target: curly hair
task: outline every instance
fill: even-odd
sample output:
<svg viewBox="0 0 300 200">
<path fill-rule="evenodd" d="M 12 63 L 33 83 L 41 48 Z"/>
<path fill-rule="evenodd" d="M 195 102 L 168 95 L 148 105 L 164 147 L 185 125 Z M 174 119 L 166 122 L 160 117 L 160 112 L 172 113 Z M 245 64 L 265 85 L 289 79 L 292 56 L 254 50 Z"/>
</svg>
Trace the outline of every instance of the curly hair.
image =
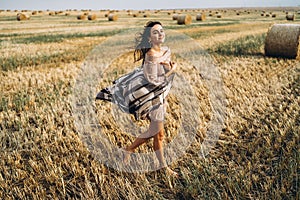
<svg viewBox="0 0 300 200">
<path fill-rule="evenodd" d="M 144 61 L 146 54 L 151 48 L 151 42 L 150 44 L 149 39 L 151 32 L 151 28 L 155 25 L 160 24 L 158 25 L 163 25 L 158 21 L 149 21 L 144 28 L 143 32 L 142 33 L 138 33 L 135 39 L 135 45 L 134 58 L 134 62 L 136 62 L 142 59 L 144 64 Z"/>
</svg>

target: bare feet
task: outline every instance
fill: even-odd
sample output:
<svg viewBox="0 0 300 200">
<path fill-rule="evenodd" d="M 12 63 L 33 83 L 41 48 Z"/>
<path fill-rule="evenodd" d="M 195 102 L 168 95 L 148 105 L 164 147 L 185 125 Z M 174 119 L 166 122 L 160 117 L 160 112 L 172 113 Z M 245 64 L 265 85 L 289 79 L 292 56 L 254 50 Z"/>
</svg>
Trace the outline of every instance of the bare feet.
<svg viewBox="0 0 300 200">
<path fill-rule="evenodd" d="M 122 149 L 123 155 L 123 163 L 124 165 L 128 165 L 130 161 L 130 157 L 133 152 L 133 151 L 127 149 L 127 148 L 123 148 L 125 149 Z"/>
</svg>

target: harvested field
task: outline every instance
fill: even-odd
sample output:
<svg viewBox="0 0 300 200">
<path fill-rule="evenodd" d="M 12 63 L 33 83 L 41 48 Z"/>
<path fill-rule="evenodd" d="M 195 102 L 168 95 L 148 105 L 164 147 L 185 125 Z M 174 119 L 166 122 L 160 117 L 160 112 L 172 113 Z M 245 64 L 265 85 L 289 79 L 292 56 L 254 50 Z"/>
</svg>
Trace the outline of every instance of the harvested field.
<svg viewBox="0 0 300 200">
<path fill-rule="evenodd" d="M 147 10 L 147 17 L 144 16 L 145 11 L 129 11 L 138 14 L 134 17 L 124 10 L 113 13 L 118 15 L 117 20 L 109 21 L 106 10 L 88 11 L 89 16 L 98 16 L 92 20 L 76 20 L 84 11 L 67 10 L 68 15 L 51 11 L 42 11 L 32 15 L 32 11 L 22 11 L 29 16 L 31 20 L 17 21 L 15 11 L 0 11 L 0 90 L 1 94 L 0 105 L 0 199 L 299 199 L 299 181 L 300 89 L 300 67 L 299 60 L 283 58 L 265 57 L 264 46 L 268 30 L 275 23 L 300 24 L 300 17 L 295 17 L 294 21 L 287 21 L 286 12 L 295 13 L 297 8 L 242 8 L 237 9 L 165 10 L 155 11 Z M 168 33 L 174 32 L 188 36 L 210 56 L 220 75 L 226 103 L 226 117 L 219 136 L 213 148 L 205 158 L 200 157 L 201 143 L 205 140 L 214 109 L 208 84 L 209 79 L 204 73 L 200 73 L 191 61 L 177 54 L 172 55 L 173 60 L 178 63 L 178 76 L 183 78 L 191 87 L 199 104 L 197 112 L 191 111 L 199 121 L 192 144 L 185 149 L 185 154 L 169 166 L 180 174 L 178 179 L 167 176 L 163 170 L 137 173 L 122 172 L 108 166 L 96 158 L 82 139 L 74 120 L 74 112 L 71 99 L 76 81 L 81 74 L 86 59 L 95 48 L 127 30 L 139 30 L 150 20 L 160 20 Z M 121 129 L 113 118 L 111 104 L 104 102 L 95 102 L 97 120 L 102 128 L 102 132 L 114 146 L 121 148 L 127 145 L 134 139 L 133 135 Z M 133 63 L 132 49 L 114 57 L 114 50 L 106 57 L 112 57 L 108 68 L 102 72 L 103 76 L 95 87 L 99 89 L 108 84 L 115 78 L 135 68 L 141 63 Z M 182 112 L 177 94 L 170 94 L 168 113 L 165 126 L 165 145 L 171 144 L 178 134 Z M 191 16 L 192 20 L 190 25 L 179 25 L 172 18 L 174 13 Z M 140 147 L 137 151 L 143 153 L 152 152 L 152 143 Z M 206 15 L 205 21 L 200 21 L 195 18 L 200 12 Z M 274 13 L 277 17 L 264 17 L 261 13 Z M 208 14 L 222 12 L 222 19 Z M 188 49 L 183 42 L 178 49 Z M 147 125 L 146 121 L 136 123 L 136 125 Z M 94 58 L 100 60 L 105 58 Z"/>
</svg>

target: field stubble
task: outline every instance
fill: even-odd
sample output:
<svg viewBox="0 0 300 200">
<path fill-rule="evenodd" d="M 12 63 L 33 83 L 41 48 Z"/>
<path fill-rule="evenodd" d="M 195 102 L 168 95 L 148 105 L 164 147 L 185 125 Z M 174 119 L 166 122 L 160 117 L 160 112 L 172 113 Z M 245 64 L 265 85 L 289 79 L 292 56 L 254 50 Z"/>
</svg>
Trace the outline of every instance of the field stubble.
<svg viewBox="0 0 300 200">
<path fill-rule="evenodd" d="M 1 17 L 9 21 L 1 21 L 0 26 L 3 33 L 0 37 L 1 64 L 0 83 L 1 87 L 0 112 L 1 148 L 0 163 L 0 197 L 4 199 L 59 199 L 69 197 L 73 198 L 126 199 L 162 199 L 166 198 L 177 199 L 264 199 L 299 198 L 299 170 L 300 90 L 300 67 L 298 61 L 279 58 L 268 58 L 263 56 L 263 41 L 268 28 L 274 22 L 282 23 L 282 16 L 276 19 L 262 18 L 256 22 L 252 20 L 258 17 L 258 13 L 237 15 L 231 11 L 224 16 L 226 22 L 208 17 L 207 22 L 195 22 L 189 26 L 178 26 L 166 12 L 151 14 L 149 18 L 131 18 L 141 26 L 150 19 L 160 20 L 170 28 L 175 29 L 192 37 L 212 55 L 224 81 L 224 88 L 228 103 L 225 125 L 215 148 L 204 160 L 199 157 L 199 147 L 205 135 L 206 125 L 210 118 L 211 109 L 207 89 L 199 74 L 194 71 L 193 67 L 180 58 L 173 57 L 179 64 L 179 72 L 193 85 L 202 110 L 199 114 L 201 124 L 194 144 L 188 148 L 186 155 L 170 166 L 180 173 L 180 179 L 172 179 L 160 171 L 138 174 L 119 172 L 100 163 L 89 153 L 79 137 L 73 121 L 70 99 L 75 78 L 84 59 L 95 46 L 114 34 L 112 27 L 120 29 L 126 27 L 129 16 L 119 18 L 117 22 L 108 23 L 103 17 L 92 23 L 75 21 L 75 14 L 68 16 L 46 16 L 48 24 L 43 23 L 43 16 L 24 22 L 11 22 L 12 14 L 0 13 Z M 134 138 L 125 135 L 107 118 L 103 118 L 110 105 L 101 103 L 97 105 L 100 124 L 107 128 L 105 133 L 116 146 L 125 146 Z M 169 116 L 166 123 L 166 143 L 171 141 L 177 128 L 175 121 L 180 116 L 174 96 L 169 96 Z M 115 60 L 106 73 L 123 73 L 130 66 L 134 67 L 129 53 Z M 38 36 L 47 33 L 50 27 L 53 35 L 68 35 L 69 39 L 49 40 L 39 40 Z M 100 31 L 108 31 L 109 35 L 83 35 Z M 25 37 L 35 37 L 36 42 L 23 43 Z M 137 150 L 141 152 L 151 151 L 149 144 Z M 107 83 L 105 79 L 99 83 L 99 88 Z"/>
</svg>

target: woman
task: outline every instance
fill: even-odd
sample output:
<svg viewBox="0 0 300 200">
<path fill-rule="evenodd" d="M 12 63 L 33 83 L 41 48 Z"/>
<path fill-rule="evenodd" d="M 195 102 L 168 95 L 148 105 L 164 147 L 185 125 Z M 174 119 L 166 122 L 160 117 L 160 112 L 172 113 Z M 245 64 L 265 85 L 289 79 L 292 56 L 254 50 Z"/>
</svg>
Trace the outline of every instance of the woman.
<svg viewBox="0 0 300 200">
<path fill-rule="evenodd" d="M 128 163 L 131 154 L 136 148 L 152 138 L 155 152 L 161 168 L 165 168 L 167 172 L 176 177 L 177 173 L 171 170 L 166 164 L 163 153 L 164 123 L 164 117 L 167 104 L 165 99 L 170 89 L 174 75 L 174 71 L 176 68 L 176 64 L 170 60 L 171 58 L 171 53 L 169 48 L 161 45 L 165 42 L 165 33 L 161 23 L 157 21 L 153 22 L 151 21 L 146 24 L 143 32 L 136 38 L 136 45 L 134 55 L 135 62 L 142 60 L 142 68 L 138 69 L 133 72 L 122 77 L 115 81 L 113 86 L 104 89 L 97 95 L 96 99 L 99 99 L 111 101 L 119 105 L 122 110 L 134 115 L 137 120 L 146 118 L 150 120 L 149 129 L 138 137 L 136 139 L 133 143 L 124 149 L 124 164 Z M 123 95 L 127 93 L 131 95 L 125 96 Z"/>
</svg>

